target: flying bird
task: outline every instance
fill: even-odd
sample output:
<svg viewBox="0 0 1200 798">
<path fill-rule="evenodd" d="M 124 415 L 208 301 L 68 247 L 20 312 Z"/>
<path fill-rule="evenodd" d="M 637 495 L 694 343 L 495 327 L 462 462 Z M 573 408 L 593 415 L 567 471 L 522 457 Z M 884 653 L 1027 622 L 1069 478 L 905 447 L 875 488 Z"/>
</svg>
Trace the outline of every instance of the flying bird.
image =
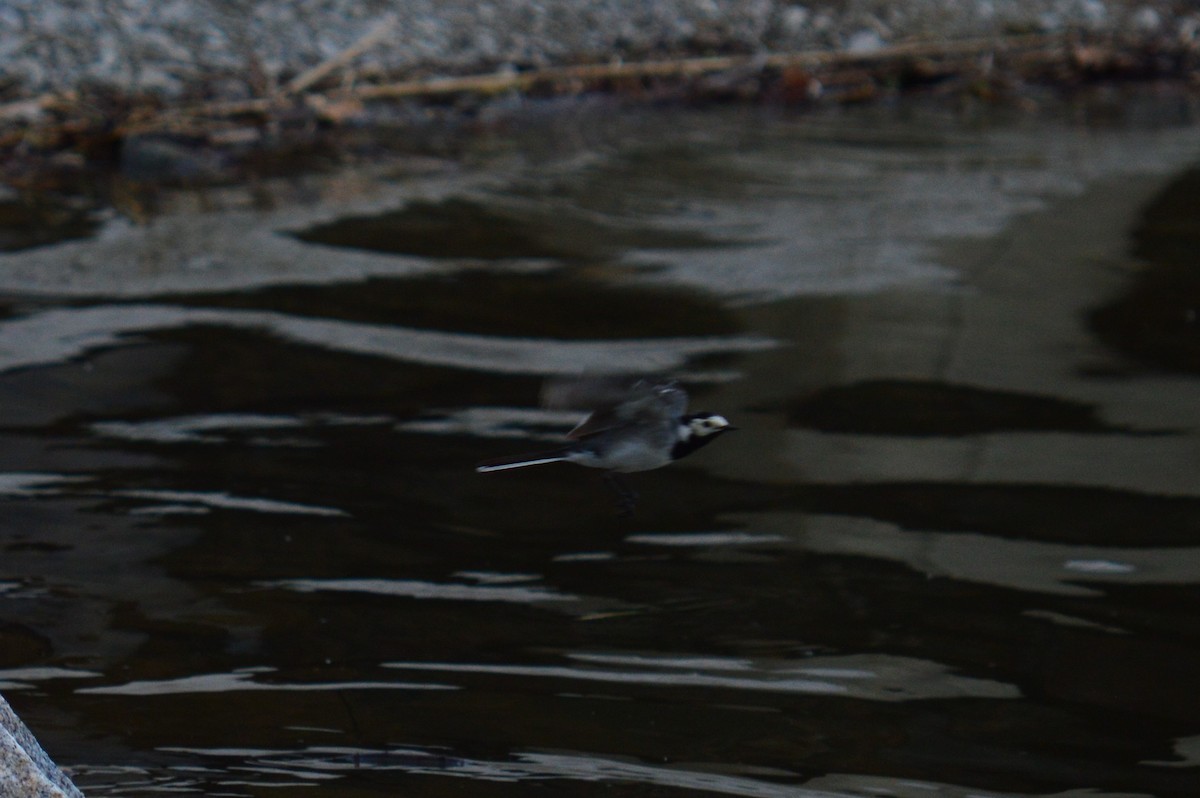
<svg viewBox="0 0 1200 798">
<path fill-rule="evenodd" d="M 642 377 L 630 379 L 596 378 L 550 382 L 543 392 L 543 404 L 549 407 L 574 408 L 587 405 L 593 408 L 588 416 L 565 436 L 571 443 L 555 450 L 501 458 L 480 463 L 475 469 L 481 473 L 563 462 L 604 470 L 606 479 L 620 495 L 622 511 L 632 513 L 637 495 L 621 481 L 617 474 L 644 471 L 663 467 L 703 447 L 724 433 L 736 429 L 723 415 L 710 412 L 687 413 L 688 393 L 674 382 Z"/>
</svg>

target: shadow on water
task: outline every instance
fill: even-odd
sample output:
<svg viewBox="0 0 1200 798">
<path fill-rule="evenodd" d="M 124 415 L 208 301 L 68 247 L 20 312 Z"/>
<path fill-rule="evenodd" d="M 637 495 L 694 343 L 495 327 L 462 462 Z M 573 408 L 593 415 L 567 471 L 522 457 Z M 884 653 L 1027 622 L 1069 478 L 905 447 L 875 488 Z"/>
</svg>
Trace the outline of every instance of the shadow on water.
<svg viewBox="0 0 1200 798">
<path fill-rule="evenodd" d="M 528 274 L 496 274 L 478 271 L 396 281 L 378 278 L 357 283 L 315 287 L 291 286 L 232 293 L 178 298 L 178 302 L 199 306 L 273 310 L 294 315 L 324 317 L 364 323 L 397 324 L 424 329 L 513 336 L 562 337 L 566 329 L 574 339 L 610 339 L 734 334 L 740 330 L 736 315 L 720 303 L 697 292 L 687 292 L 648 285 L 636 286 L 622 285 L 610 274 L 598 268 L 593 279 L 581 279 L 577 274 L 561 268 Z"/>
<path fill-rule="evenodd" d="M 1124 265 L 1131 256 L 1158 270 L 1155 226 L 1194 200 L 1195 131 L 1188 122 L 1082 130 L 1047 119 L 1020 125 L 866 109 L 798 119 L 738 113 L 669 114 L 638 122 L 667 141 L 658 148 L 616 137 L 586 159 L 531 158 L 528 170 L 498 171 L 509 191 L 466 181 L 341 216 L 319 209 L 299 236 L 332 260 L 360 250 L 421 261 L 422 270 L 401 276 L 374 268 L 334 283 L 264 256 L 250 284 L 213 270 L 208 290 L 184 292 L 150 271 L 118 296 L 14 292 L 0 316 L 0 689 L 89 795 L 524 795 L 537 788 L 582 796 L 1192 796 L 1200 757 L 1195 662 L 1200 640 L 1200 493 L 1194 481 L 1200 386 L 1191 375 L 1141 369 L 1175 344 L 1123 337 L 1162 315 Z M 578 419 L 536 407 L 544 376 L 634 365 L 679 373 L 699 406 L 724 411 L 743 431 L 668 469 L 632 476 L 643 499 L 634 519 L 617 518 L 599 474 L 568 466 L 475 475 L 476 460 L 551 445 Z"/>
<path fill-rule="evenodd" d="M 695 249 L 716 246 L 720 243 L 699 232 L 676 232 L 602 224 L 582 214 L 571 214 L 555 208 L 489 208 L 477 202 L 454 198 L 439 203 L 415 202 L 398 211 L 369 216 L 342 219 L 296 234 L 300 240 L 324 245 L 398 253 L 440 259 L 477 259 L 481 260 L 544 259 L 573 262 L 601 259 L 631 248 Z"/>
<path fill-rule="evenodd" d="M 18 198 L 8 198 L 0 193 L 0 251 L 10 252 L 48 245 L 66 240 L 85 238 L 94 234 L 99 226 L 99 222 L 92 218 L 87 210 L 72 207 L 68 203 Z"/>
<path fill-rule="evenodd" d="M 1200 370 L 1200 279 L 1196 269 L 1196 254 L 1200 249 L 1200 169 L 1194 168 L 1183 173 L 1146 208 L 1133 234 L 1133 254 L 1141 263 L 1131 285 L 1109 304 L 1095 310 L 1090 317 L 1091 324 L 1103 341 L 1141 366 L 1193 374 Z"/>
<path fill-rule="evenodd" d="M 921 381 L 876 380 L 851 386 L 833 386 L 800 401 L 786 415 L 790 423 L 823 431 L 877 435 L 956 436 L 1020 430 L 1091 432 L 1120 431 L 1106 426 L 1097 416 L 1096 407 L 1058 398 Z"/>
</svg>

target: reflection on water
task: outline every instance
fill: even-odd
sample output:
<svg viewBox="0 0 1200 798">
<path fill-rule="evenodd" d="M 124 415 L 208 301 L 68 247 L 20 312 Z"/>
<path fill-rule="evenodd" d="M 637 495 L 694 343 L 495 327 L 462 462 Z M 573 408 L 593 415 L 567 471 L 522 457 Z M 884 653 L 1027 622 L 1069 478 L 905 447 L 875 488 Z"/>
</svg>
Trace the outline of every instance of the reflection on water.
<svg viewBox="0 0 1200 798">
<path fill-rule="evenodd" d="M 714 658 L 579 654 L 570 655 L 584 666 L 525 666 L 446 663 L 385 663 L 384 667 L 449 674 L 460 673 L 503 675 L 533 678 L 657 686 L 664 688 L 710 688 L 717 690 L 837 695 L 872 700 L 900 701 L 918 698 L 959 698 L 963 697 L 1014 698 L 1020 694 L 1010 686 L 945 674 L 942 666 L 899 658 L 877 657 L 811 658 L 802 667 L 783 662 L 769 663 Z"/>
<path fill-rule="evenodd" d="M 387 689 L 404 690 L 427 690 L 454 689 L 454 686 L 432 683 L 385 682 L 370 682 L 360 681 L 321 683 L 308 682 L 298 683 L 283 683 L 260 680 L 254 677 L 260 673 L 271 673 L 274 669 L 269 667 L 244 669 L 231 674 L 205 674 L 174 679 L 155 681 L 140 681 L 124 684 L 85 688 L 80 688 L 77 692 L 83 694 L 147 696 L 205 693 L 226 693 L 234 691 L 330 691 Z"/>
<path fill-rule="evenodd" d="M 556 264 L 610 260 L 628 249 L 703 249 L 721 245 L 721 240 L 707 238 L 702 231 L 674 231 L 604 223 L 604 218 L 572 213 L 573 208 L 548 207 L 540 196 L 526 208 L 516 204 L 497 211 L 475 202 L 452 198 L 439 203 L 412 202 L 399 211 L 343 219 L 296 234 L 300 240 L 339 247 L 374 250 L 450 260 L 546 260 Z"/>
<path fill-rule="evenodd" d="M 272 583 L 268 585 L 303 592 L 326 591 L 348 591 L 417 598 L 466 601 L 492 601 L 522 603 L 561 602 L 575 602 L 578 597 L 539 587 L 482 585 L 440 584 L 407 580 L 357 579 L 312 580 L 301 579 Z"/>
<path fill-rule="evenodd" d="M 556 120 L 481 148 L 469 165 L 398 179 L 385 165 L 261 186 L 271 203 L 224 188 L 163 196 L 172 213 L 141 227 L 110 219 L 95 235 L 0 256 L 0 638 L 0 689 L 89 795 L 523 795 L 535 788 L 586 796 L 1194 796 L 1200 638 L 1200 384 L 1188 361 L 1199 137 L 1187 102 L 1089 130 L 1052 111 L 1019 120 L 951 116 L 934 109 L 847 109 L 795 118 L 758 111 L 630 112 L 575 137 Z M 636 518 L 618 519 L 596 473 L 550 466 L 481 477 L 471 467 L 490 456 L 552 445 L 577 418 L 535 406 L 545 376 L 640 369 L 677 373 L 702 408 L 720 409 L 743 431 L 672 468 L 631 477 L 642 497 Z M 580 139 L 585 153 L 537 143 Z"/>
<path fill-rule="evenodd" d="M 972 788 L 907 779 L 852 776 L 832 774 L 811 779 L 803 786 L 794 783 L 804 779 L 803 773 L 777 768 L 701 763 L 689 766 L 649 765 L 625 760 L 540 752 L 514 752 L 509 759 L 497 760 L 457 757 L 436 749 L 379 749 L 327 746 L 316 746 L 300 750 L 212 749 L 172 748 L 164 752 L 206 761 L 208 765 L 153 772 L 136 769 L 87 768 L 86 775 L 116 794 L 141 791 L 187 794 L 204 788 L 217 775 L 239 762 L 237 778 L 227 776 L 217 783 L 224 790 L 270 788 L 273 793 L 287 787 L 306 788 L 319 787 L 324 780 L 338 780 L 340 785 L 362 771 L 472 780 L 488 793 L 509 794 L 499 785 L 523 785 L 521 789 L 538 788 L 543 783 L 567 785 L 575 793 L 593 784 L 637 794 L 671 793 L 740 796 L 748 798 L 856 798 L 863 795 L 881 795 L 899 798 L 972 798 L 999 793 L 981 793 Z M 1055 795 L 1100 798 L 1135 798 L 1139 794 L 1073 790 Z"/>
<path fill-rule="evenodd" d="M 1132 547 L 1128 548 L 1015 540 L 968 532 L 942 533 L 910 530 L 905 532 L 896 526 L 863 519 L 812 515 L 800 530 L 789 515 L 775 516 L 767 514 L 747 517 L 750 528 L 788 530 L 801 549 L 826 553 L 877 557 L 899 561 L 928 576 L 980 582 L 1035 593 L 1058 593 L 1066 595 L 1103 595 L 1102 584 L 1146 584 L 1191 585 L 1200 579 L 1200 547 L 1170 548 Z"/>
<path fill-rule="evenodd" d="M 581 371 L 611 371 L 626 363 L 633 370 L 678 370 L 691 358 L 721 353 L 750 351 L 774 346 L 772 339 L 752 335 L 687 337 L 600 341 L 515 338 L 466 334 L 287 315 L 268 311 L 223 310 L 162 305 L 122 304 L 51 310 L 0 323 L 0 333 L 9 343 L 9 348 L 0 352 L 0 371 L 58 362 L 99 348 L 112 346 L 133 335 L 173 328 L 207 326 L 261 330 L 288 342 L 331 349 L 343 354 L 393 358 L 427 365 L 484 371 L 535 374 L 572 374 Z"/>
<path fill-rule="evenodd" d="M 1102 341 L 1144 366 L 1194 374 L 1200 370 L 1200 279 L 1197 275 L 1195 254 L 1200 243 L 1196 220 L 1200 215 L 1200 169 L 1192 168 L 1175 179 L 1144 209 L 1132 233 L 1134 254 L 1144 264 L 1136 273 L 1131 285 L 1111 302 L 1090 313 L 1091 324 Z"/>
<path fill-rule="evenodd" d="M 1019 393 L 916 381 L 881 380 L 847 386 L 834 386 L 805 398 L 789 413 L 789 422 L 827 432 L 843 432 L 870 435 L 894 435 L 957 436 L 1021 430 L 1100 432 L 1107 428 L 1096 416 L 1096 408 L 1053 397 L 1023 395 Z"/>
<path fill-rule="evenodd" d="M 34 201 L 27 197 L 18 200 L 10 197 L 7 190 L 0 188 L 0 252 L 19 251 L 71 239 L 87 237 L 96 231 L 99 223 L 84 209 L 45 199 Z"/>
</svg>

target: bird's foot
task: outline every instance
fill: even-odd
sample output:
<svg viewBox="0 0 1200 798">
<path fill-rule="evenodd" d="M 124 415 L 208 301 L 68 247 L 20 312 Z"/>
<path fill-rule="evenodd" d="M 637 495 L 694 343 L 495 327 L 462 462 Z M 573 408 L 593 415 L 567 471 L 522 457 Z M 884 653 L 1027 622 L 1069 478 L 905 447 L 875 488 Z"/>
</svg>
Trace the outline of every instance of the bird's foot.
<svg viewBox="0 0 1200 798">
<path fill-rule="evenodd" d="M 608 471 L 605 475 L 605 481 L 617 493 L 617 515 L 624 518 L 632 517 L 635 512 L 639 496 L 637 492 L 631 488 L 614 472 Z"/>
</svg>

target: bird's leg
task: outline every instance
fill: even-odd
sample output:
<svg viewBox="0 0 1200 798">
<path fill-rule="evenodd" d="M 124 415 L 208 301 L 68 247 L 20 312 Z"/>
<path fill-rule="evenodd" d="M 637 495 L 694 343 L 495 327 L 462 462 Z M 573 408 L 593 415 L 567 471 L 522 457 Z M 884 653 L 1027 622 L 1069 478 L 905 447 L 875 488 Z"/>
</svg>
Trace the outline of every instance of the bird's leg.
<svg viewBox="0 0 1200 798">
<path fill-rule="evenodd" d="M 638 493 L 627 485 L 614 471 L 604 471 L 605 482 L 617 493 L 618 499 L 617 504 L 619 516 L 628 517 L 634 514 L 638 498 Z"/>
</svg>

